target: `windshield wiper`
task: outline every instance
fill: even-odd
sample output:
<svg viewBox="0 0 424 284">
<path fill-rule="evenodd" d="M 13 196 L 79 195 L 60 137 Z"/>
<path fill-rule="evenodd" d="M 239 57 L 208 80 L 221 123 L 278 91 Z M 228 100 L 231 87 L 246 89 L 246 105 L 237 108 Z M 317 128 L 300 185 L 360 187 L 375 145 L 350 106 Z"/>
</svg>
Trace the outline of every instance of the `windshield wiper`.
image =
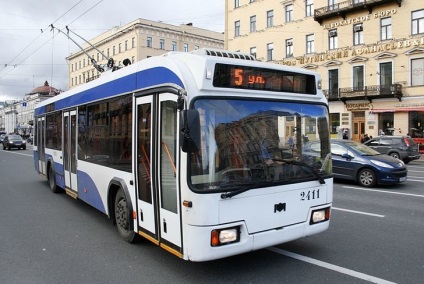
<svg viewBox="0 0 424 284">
<path fill-rule="evenodd" d="M 304 168 L 308 170 L 319 180 L 320 184 L 325 184 L 325 180 L 324 179 L 315 168 L 306 163 L 298 161 L 285 159 L 273 158 L 272 161 L 277 162 L 282 162 L 288 164 L 296 165 Z"/>
<path fill-rule="evenodd" d="M 221 194 L 221 198 L 224 199 L 230 198 L 237 195 L 252 189 L 260 187 L 267 186 L 271 184 L 273 184 L 273 182 L 256 182 L 258 183 L 253 183 L 244 187 L 240 188 L 240 189 L 225 193 Z"/>
</svg>

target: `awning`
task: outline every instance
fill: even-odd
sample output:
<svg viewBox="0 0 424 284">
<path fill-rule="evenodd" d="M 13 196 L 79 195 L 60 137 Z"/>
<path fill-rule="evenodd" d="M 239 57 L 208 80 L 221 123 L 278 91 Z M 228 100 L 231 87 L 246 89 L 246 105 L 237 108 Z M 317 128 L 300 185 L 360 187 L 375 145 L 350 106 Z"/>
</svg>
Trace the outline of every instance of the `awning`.
<svg viewBox="0 0 424 284">
<path fill-rule="evenodd" d="M 397 112 L 413 112 L 411 111 L 418 112 L 424 112 L 424 107 L 413 107 L 411 108 L 402 108 L 384 109 L 374 109 L 368 110 L 372 113 L 379 113 L 392 112 L 390 113 Z"/>
</svg>

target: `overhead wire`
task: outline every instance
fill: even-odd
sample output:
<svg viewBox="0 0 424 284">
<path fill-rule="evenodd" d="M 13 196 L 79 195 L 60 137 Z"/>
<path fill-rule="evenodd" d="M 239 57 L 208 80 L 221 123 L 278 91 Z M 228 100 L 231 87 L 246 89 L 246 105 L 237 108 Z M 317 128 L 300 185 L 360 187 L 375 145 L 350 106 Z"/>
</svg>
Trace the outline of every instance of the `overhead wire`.
<svg viewBox="0 0 424 284">
<path fill-rule="evenodd" d="M 45 29 L 41 29 L 41 33 L 33 40 L 20 52 L 8 63 L 4 65 L 2 69 L 0 69 L 0 73 L 7 67 L 13 66 L 15 68 L 20 64 L 13 64 L 14 61 L 23 53 L 43 34 L 44 30 L 48 29 L 49 27 L 48 25 Z M 73 9 L 82 2 L 85 0 L 81 0 L 74 5 L 58 18 L 52 23 L 55 23 L 62 18 Z M 12 71 L 14 69 L 10 69 L 9 71 L 2 75 L 0 75 L 0 79 L 2 78 Z M 33 52 L 23 60 L 22 59 L 21 63 L 35 53 L 36 52 Z M 37 51 L 43 46 L 47 43 L 44 43 L 41 47 L 36 50 Z"/>
</svg>

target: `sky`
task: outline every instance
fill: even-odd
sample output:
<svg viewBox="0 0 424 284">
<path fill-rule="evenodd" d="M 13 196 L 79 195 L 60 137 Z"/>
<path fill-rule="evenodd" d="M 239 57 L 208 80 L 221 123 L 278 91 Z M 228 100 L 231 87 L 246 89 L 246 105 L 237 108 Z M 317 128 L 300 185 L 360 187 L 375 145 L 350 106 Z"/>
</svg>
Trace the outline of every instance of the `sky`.
<svg viewBox="0 0 424 284">
<path fill-rule="evenodd" d="M 44 85 L 45 81 L 57 89 L 68 90 L 68 66 L 65 58 L 79 49 L 76 45 L 63 34 L 50 29 L 51 25 L 66 32 L 66 27 L 88 41 L 99 35 L 115 27 L 124 25 L 136 19 L 141 18 L 176 25 L 191 23 L 196 27 L 212 30 L 218 32 L 225 32 L 224 18 L 225 0 L 85 0 L 70 0 L 66 1 L 56 0 L 0 0 L 0 102 L 11 100 L 20 100 L 35 88 Z M 73 36 L 74 40 L 81 46 L 84 42 L 77 37 Z"/>
</svg>

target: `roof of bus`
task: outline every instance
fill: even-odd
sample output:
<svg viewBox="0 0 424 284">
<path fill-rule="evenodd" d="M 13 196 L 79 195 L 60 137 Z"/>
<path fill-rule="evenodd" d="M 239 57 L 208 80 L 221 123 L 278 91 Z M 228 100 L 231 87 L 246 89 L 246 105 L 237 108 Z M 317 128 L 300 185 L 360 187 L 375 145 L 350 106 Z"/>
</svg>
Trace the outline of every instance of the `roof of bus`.
<svg viewBox="0 0 424 284">
<path fill-rule="evenodd" d="M 213 88 L 211 81 L 205 80 L 205 70 L 209 67 L 211 70 L 216 63 L 220 63 L 235 64 L 304 73 L 314 75 L 319 79 L 319 75 L 313 71 L 276 64 L 257 61 L 249 55 L 240 53 L 233 53 L 226 51 L 210 50 L 201 49 L 189 53 L 185 52 L 170 52 L 161 56 L 151 57 L 114 71 L 106 71 L 97 79 L 89 82 L 41 102 L 36 107 L 35 114 L 45 113 L 47 105 L 55 103 L 55 110 L 74 107 L 81 104 L 95 101 L 148 88 L 165 84 L 172 84 L 181 88 L 186 89 L 196 88 L 197 89 Z M 203 76 L 196 76 L 196 74 L 204 74 Z"/>
</svg>

